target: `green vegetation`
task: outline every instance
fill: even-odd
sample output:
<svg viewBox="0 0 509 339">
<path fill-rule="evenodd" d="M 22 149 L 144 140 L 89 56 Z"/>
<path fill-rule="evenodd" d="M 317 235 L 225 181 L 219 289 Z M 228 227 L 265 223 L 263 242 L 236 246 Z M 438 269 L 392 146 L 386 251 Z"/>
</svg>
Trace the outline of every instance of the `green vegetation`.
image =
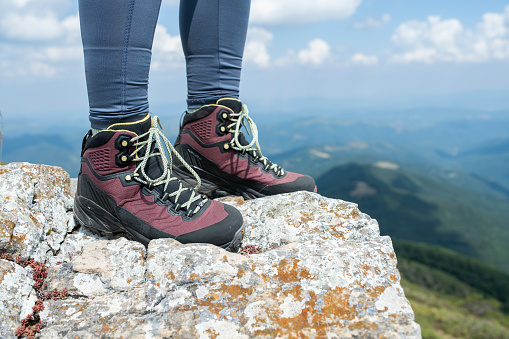
<svg viewBox="0 0 509 339">
<path fill-rule="evenodd" d="M 503 272 L 478 260 L 466 257 L 455 252 L 438 247 L 394 239 L 393 244 L 398 257 L 405 260 L 399 266 L 405 273 L 407 279 L 422 286 L 450 295 L 454 295 L 458 297 L 466 297 L 475 292 L 497 300 L 500 305 L 500 310 L 509 314 L 509 274 Z M 414 265 L 412 269 L 406 266 L 407 260 L 431 268 L 423 274 Z"/>
<path fill-rule="evenodd" d="M 423 338 L 509 338 L 509 314 L 503 312 L 501 302 L 495 298 L 489 297 L 470 285 L 470 280 L 460 280 L 445 272 L 405 258 L 398 252 L 398 267 L 402 276 L 402 285 L 415 313 L 416 321 L 421 327 Z M 453 256 L 456 260 L 462 256 Z"/>
<path fill-rule="evenodd" d="M 509 310 L 508 306 L 509 288 L 509 275 L 494 268 L 482 262 L 439 247 L 399 240 L 393 240 L 394 245 L 398 260 L 398 268 L 402 277 L 401 283 L 406 295 L 412 306 L 416 317 L 416 322 L 420 324 L 423 338 L 509 338 Z"/>
<path fill-rule="evenodd" d="M 411 283 L 403 279 L 402 284 L 406 296 L 410 302 L 414 311 L 416 317 L 416 321 L 421 327 L 422 335 L 423 339 L 432 338 L 477 338 L 481 339 L 496 338 L 509 338 L 509 316 L 506 315 L 496 310 L 497 300 L 486 299 L 479 295 L 474 294 L 466 298 L 460 298 L 432 291 L 416 284 Z"/>
</svg>

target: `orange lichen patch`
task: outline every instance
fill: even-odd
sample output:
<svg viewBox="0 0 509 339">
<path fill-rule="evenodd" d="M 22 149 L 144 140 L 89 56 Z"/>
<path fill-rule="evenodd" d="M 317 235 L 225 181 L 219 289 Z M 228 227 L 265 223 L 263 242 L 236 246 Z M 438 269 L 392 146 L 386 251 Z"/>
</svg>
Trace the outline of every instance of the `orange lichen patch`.
<svg viewBox="0 0 509 339">
<path fill-rule="evenodd" d="M 110 333 L 118 328 L 120 326 L 113 324 L 115 323 L 111 320 L 113 319 L 107 320 L 103 317 L 100 321 L 102 322 L 102 327 L 100 331 L 98 332 L 103 333 Z"/>
<path fill-rule="evenodd" d="M 169 279 L 174 280 L 175 278 L 175 276 L 173 272 L 172 271 L 168 271 L 167 276 Z"/>
<path fill-rule="evenodd" d="M 348 328 L 351 330 L 373 330 L 378 329 L 379 326 L 375 323 L 367 321 L 356 321 L 358 322 L 354 322 L 348 325 Z"/>
<path fill-rule="evenodd" d="M 225 308 L 232 307 L 239 309 L 244 307 L 247 302 L 247 297 L 253 293 L 254 287 L 245 288 L 238 285 L 234 285 L 221 284 L 216 291 L 209 293 L 207 298 L 201 299 L 196 299 L 197 307 L 191 307 L 186 309 L 191 310 L 202 308 L 206 308 L 210 312 L 214 314 L 219 318 L 221 317 L 221 313 Z"/>
<path fill-rule="evenodd" d="M 302 215 L 300 219 L 301 219 L 302 222 L 306 222 L 314 220 L 314 218 L 310 213 L 302 211 L 300 211 L 301 215 Z"/>
<path fill-rule="evenodd" d="M 9 172 L 9 170 L 4 169 L 0 169 L 0 175 L 1 175 L 5 173 Z"/>
<path fill-rule="evenodd" d="M 267 283 L 270 282 L 270 277 L 263 273 L 260 276 L 260 277 L 263 281 Z"/>
<path fill-rule="evenodd" d="M 15 224 L 10 218 L 6 218 L 0 211 L 0 235 L 11 237 Z"/>
<path fill-rule="evenodd" d="M 280 337 L 297 338 L 306 337 L 303 333 L 313 334 L 313 337 L 320 338 L 326 338 L 327 333 L 333 325 L 340 327 L 344 327 L 342 321 L 355 319 L 357 315 L 356 305 L 349 305 L 349 295 L 344 293 L 345 288 L 336 288 L 327 292 L 322 299 L 318 297 L 313 291 L 309 291 L 302 311 L 294 317 L 282 317 L 281 309 L 265 309 L 269 318 L 274 325 L 267 329 L 255 331 L 255 335 L 264 335 L 272 337 Z M 317 309 L 316 304 L 319 299 L 321 299 L 321 310 Z M 267 325 L 266 321 L 262 324 L 260 319 L 257 325 Z M 297 297 L 296 300 L 302 300 Z"/>
<path fill-rule="evenodd" d="M 4 270 L 0 271 L 0 282 L 3 281 L 4 278 L 7 273 L 11 273 L 14 272 L 15 269 L 12 267 L 7 270 Z"/>
<path fill-rule="evenodd" d="M 290 288 L 280 292 L 285 296 L 292 295 L 296 297 L 300 297 L 300 296 L 302 292 L 301 286 L 297 284 Z"/>
<path fill-rule="evenodd" d="M 145 264 L 145 254 L 142 248 L 139 248 L 138 251 L 140 254 L 140 255 L 137 261 L 136 262 L 136 263 L 142 265 L 140 266 L 144 266 Z"/>
<path fill-rule="evenodd" d="M 11 244 L 15 243 L 21 246 L 21 245 L 25 243 L 25 241 L 27 234 L 21 234 L 17 236 L 12 236 L 10 243 Z"/>
<path fill-rule="evenodd" d="M 222 284 L 220 290 L 222 294 L 226 294 L 230 296 L 230 297 L 234 299 L 243 298 L 253 293 L 254 289 L 254 287 L 250 287 L 246 288 L 239 285 L 235 285 L 235 284 L 230 285 Z"/>
<path fill-rule="evenodd" d="M 127 281 L 128 285 L 129 284 L 134 280 L 132 278 L 128 278 Z"/>
<path fill-rule="evenodd" d="M 391 274 L 389 277 L 389 279 L 393 281 L 393 282 L 397 282 L 398 280 L 398 278 L 396 274 Z"/>
<path fill-rule="evenodd" d="M 349 303 L 349 294 L 344 293 L 345 287 L 337 287 L 327 292 L 324 296 L 322 300 L 326 303 L 321 309 L 325 318 L 334 319 L 342 319 L 351 320 L 355 318 L 357 314 L 356 306 Z"/>
<path fill-rule="evenodd" d="M 352 210 L 348 215 L 349 216 L 353 219 L 359 217 L 359 212 L 358 208 L 356 208 Z"/>
<path fill-rule="evenodd" d="M 35 214 L 31 213 L 30 214 L 29 216 L 32 221 L 36 227 L 41 228 L 42 228 L 42 224 L 39 221 L 34 215 Z"/>
<path fill-rule="evenodd" d="M 199 276 L 198 274 L 194 273 L 192 273 L 189 278 L 190 281 L 192 281 L 196 280 Z M 174 278 L 175 277 L 171 278 L 174 279 Z"/>
<path fill-rule="evenodd" d="M 344 232 L 342 230 L 338 230 L 343 228 L 343 224 L 342 223 L 340 224 L 330 225 L 330 232 L 333 237 L 339 238 L 343 240 L 345 240 Z"/>
<path fill-rule="evenodd" d="M 396 256 L 394 252 L 391 252 L 389 255 L 391 259 L 396 259 Z"/>
<path fill-rule="evenodd" d="M 368 294 L 372 297 L 373 300 L 377 299 L 385 290 L 388 286 L 376 286 L 376 287 L 369 289 L 367 289 Z"/>
<path fill-rule="evenodd" d="M 383 310 L 378 310 L 378 313 L 383 313 L 387 311 L 388 309 L 388 308 L 386 305 Z"/>
<path fill-rule="evenodd" d="M 238 269 L 238 271 L 236 275 L 237 278 L 241 278 L 245 275 L 245 271 L 242 269 Z"/>
<path fill-rule="evenodd" d="M 381 274 L 380 273 L 380 269 L 377 267 L 368 265 L 365 263 L 354 266 L 359 270 L 359 271 L 363 273 L 363 275 L 367 275 L 371 272 L 373 272 L 377 275 Z"/>
<path fill-rule="evenodd" d="M 277 266 L 278 273 L 277 275 L 278 279 L 286 283 L 291 282 L 299 282 L 303 279 L 309 279 L 311 276 L 309 272 L 306 268 L 301 268 L 297 266 L 300 260 L 296 259 L 292 259 L 288 262 L 286 259 L 282 259 Z"/>
<path fill-rule="evenodd" d="M 206 334 L 207 334 L 208 338 L 213 339 L 217 338 L 219 336 L 219 332 L 218 334 L 214 329 L 209 329 L 203 332 Z"/>
</svg>

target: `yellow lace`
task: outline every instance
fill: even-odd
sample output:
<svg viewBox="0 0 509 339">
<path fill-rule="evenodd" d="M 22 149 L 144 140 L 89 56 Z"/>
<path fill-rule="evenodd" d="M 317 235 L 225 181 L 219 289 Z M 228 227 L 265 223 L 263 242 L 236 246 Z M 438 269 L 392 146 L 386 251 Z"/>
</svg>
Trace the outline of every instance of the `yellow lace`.
<svg viewBox="0 0 509 339">
<path fill-rule="evenodd" d="M 257 126 L 248 114 L 249 114 L 248 107 L 244 104 L 240 112 L 231 114 L 230 119 L 231 123 L 228 127 L 230 133 L 233 133 L 232 148 L 243 153 L 250 151 L 254 152 L 255 156 L 255 162 L 258 161 L 262 162 L 265 171 L 273 170 L 279 177 L 285 174 L 284 169 L 276 164 L 270 162 L 266 157 L 262 155 L 261 149 L 258 140 L 258 133 Z M 252 135 L 252 141 L 247 145 L 242 145 L 239 140 L 242 126 L 245 128 L 247 133 Z M 249 127 L 249 129 L 247 128 L 246 123 Z"/>
<path fill-rule="evenodd" d="M 130 155 L 132 161 L 140 162 L 134 171 L 134 177 L 133 179 L 145 185 L 153 186 L 164 185 L 163 190 L 164 193 L 161 199 L 165 200 L 170 197 L 175 197 L 175 210 L 184 209 L 188 211 L 188 216 L 196 213 L 207 200 L 205 196 L 197 193 L 198 189 L 201 185 L 201 181 L 198 175 L 185 161 L 165 136 L 162 132 L 162 128 L 158 116 L 152 117 L 152 127 L 145 133 L 131 139 L 131 141 L 136 148 Z M 190 197 L 185 203 L 181 204 L 177 203 L 181 194 L 186 190 L 177 178 L 171 175 L 172 171 L 172 152 L 197 180 L 197 184 Z M 146 174 L 145 169 L 148 159 L 157 156 L 161 157 L 163 164 L 163 173 L 158 178 L 152 179 Z M 179 182 L 179 188 L 170 194 L 166 190 L 170 182 L 175 180 Z M 192 203 L 201 199 L 204 201 L 192 211 L 189 210 Z M 138 152 L 146 145 L 145 154 L 140 158 Z M 157 148 L 151 148 L 153 140 L 157 143 Z M 169 156 L 169 161 L 166 156 L 166 151 Z M 142 140 L 147 136 L 146 140 Z"/>
</svg>

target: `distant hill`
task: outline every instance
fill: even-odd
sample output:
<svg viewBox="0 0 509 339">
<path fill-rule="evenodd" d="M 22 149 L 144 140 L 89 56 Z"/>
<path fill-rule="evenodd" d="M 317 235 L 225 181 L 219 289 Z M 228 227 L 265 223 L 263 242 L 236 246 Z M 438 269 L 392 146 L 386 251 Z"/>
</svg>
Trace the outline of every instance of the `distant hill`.
<svg viewBox="0 0 509 339">
<path fill-rule="evenodd" d="M 342 199 L 358 203 L 360 210 L 377 219 L 380 225 L 381 233 L 396 238 L 441 246 L 490 263 L 509 273 L 509 252 L 506 247 L 509 242 L 509 212 L 507 200 L 496 199 L 462 188 L 399 170 L 380 168 L 375 166 L 358 164 L 349 164 L 332 168 L 317 179 L 318 192 L 329 197 Z"/>
</svg>

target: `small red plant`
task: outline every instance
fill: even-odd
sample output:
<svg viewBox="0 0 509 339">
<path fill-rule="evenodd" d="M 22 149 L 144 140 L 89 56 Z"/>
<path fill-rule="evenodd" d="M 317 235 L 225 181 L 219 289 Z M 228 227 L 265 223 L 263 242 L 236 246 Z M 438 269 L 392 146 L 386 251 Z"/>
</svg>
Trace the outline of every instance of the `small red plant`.
<svg viewBox="0 0 509 339">
<path fill-rule="evenodd" d="M 243 255 L 254 254 L 258 254 L 262 252 L 261 247 L 253 245 L 245 245 L 240 249 L 239 253 Z"/>
<path fill-rule="evenodd" d="M 54 300 L 67 298 L 69 296 L 68 291 L 64 289 L 51 292 L 44 295 L 41 290 L 46 288 L 47 284 L 43 281 L 47 278 L 48 272 L 48 268 L 44 263 L 38 262 L 32 259 L 24 259 L 20 257 L 14 257 L 9 254 L 4 253 L 0 255 L 0 259 L 11 261 L 25 268 L 25 267 L 30 266 L 33 271 L 34 288 L 36 291 L 39 298 L 36 303 L 32 308 L 32 314 L 30 314 L 21 322 L 21 326 L 16 329 L 15 334 L 18 338 L 25 337 L 29 339 L 33 339 L 41 331 L 43 324 L 38 313 L 44 310 L 43 300 L 52 299 Z"/>
</svg>

